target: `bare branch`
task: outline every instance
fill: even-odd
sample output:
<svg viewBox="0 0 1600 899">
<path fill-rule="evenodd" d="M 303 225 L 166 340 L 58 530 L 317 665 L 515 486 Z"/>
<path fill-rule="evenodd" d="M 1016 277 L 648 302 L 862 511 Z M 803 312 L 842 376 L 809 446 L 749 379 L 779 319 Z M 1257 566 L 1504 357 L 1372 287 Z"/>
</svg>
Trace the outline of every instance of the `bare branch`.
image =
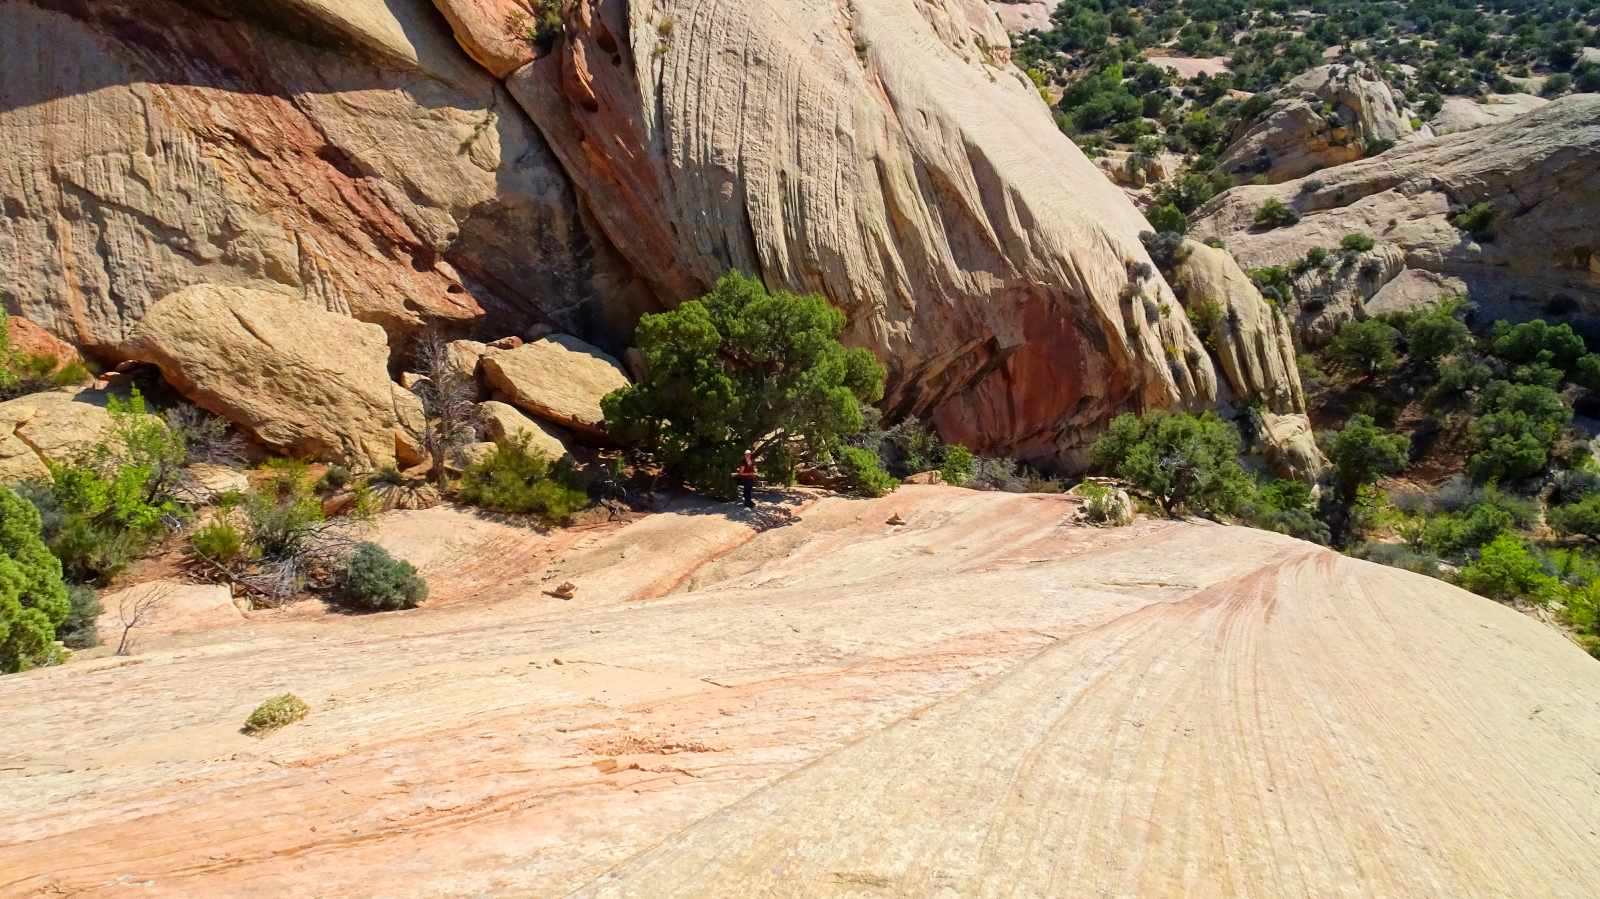
<svg viewBox="0 0 1600 899">
<path fill-rule="evenodd" d="M 125 592 L 119 602 L 118 615 L 123 628 L 115 655 L 124 656 L 130 654 L 132 645 L 131 634 L 134 629 L 148 625 L 156 619 L 173 589 L 170 585 L 154 585 L 140 593 Z"/>
</svg>

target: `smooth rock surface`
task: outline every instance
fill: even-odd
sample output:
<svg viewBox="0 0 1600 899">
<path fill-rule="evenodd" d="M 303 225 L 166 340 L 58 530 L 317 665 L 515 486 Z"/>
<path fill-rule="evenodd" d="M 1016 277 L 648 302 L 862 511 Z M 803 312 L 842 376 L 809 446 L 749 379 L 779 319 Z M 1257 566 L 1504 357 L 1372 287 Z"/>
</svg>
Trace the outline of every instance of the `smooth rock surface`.
<svg viewBox="0 0 1600 899">
<path fill-rule="evenodd" d="M 22 396 L 0 404 L 0 484 L 49 477 L 48 463 L 71 463 L 95 447 L 109 432 L 113 421 L 105 408 L 107 399 L 103 392 L 89 389 L 66 388 Z"/>
<path fill-rule="evenodd" d="M 1522 115 L 1547 105 L 1550 101 L 1544 98 L 1529 94 L 1491 94 L 1479 99 L 1452 96 L 1445 98 L 1439 113 L 1429 120 L 1428 125 L 1433 135 L 1442 136 L 1502 122 Z"/>
<path fill-rule="evenodd" d="M 778 528 L 772 507 L 749 515 L 722 504 L 688 505 L 629 524 L 542 533 L 449 508 L 384 515 L 369 537 L 420 568 L 433 590 L 420 610 L 350 617 L 301 606 L 207 633 L 142 640 L 134 659 L 92 659 L 0 678 L 9 734 L 0 768 L 0 865 L 7 893 L 125 896 L 131 879 L 145 896 L 734 896 L 987 895 L 995 888 L 1031 896 L 1586 896 L 1600 877 L 1592 748 L 1600 743 L 1600 665 L 1544 623 L 1446 584 L 1262 531 L 1154 519 L 1123 528 L 1073 527 L 1078 499 L 908 486 L 883 500 L 821 499 Z M 310 716 L 263 739 L 238 732 L 257 703 L 284 691 L 306 700 Z M 544 595 L 569 580 L 578 588 L 570 602 Z"/>
<path fill-rule="evenodd" d="M 589 435 L 598 436 L 604 434 L 604 416 L 600 406 L 601 399 L 613 391 L 627 386 L 629 382 L 618 361 L 595 347 L 568 335 L 553 335 L 513 349 L 484 356 L 481 363 L 482 376 L 486 384 L 513 405 L 535 416 Z"/>
<path fill-rule="evenodd" d="M 481 429 L 486 440 L 492 444 L 504 441 L 514 441 L 526 436 L 531 449 L 541 452 L 553 461 L 568 455 L 568 448 L 556 430 L 529 417 L 510 404 L 496 401 L 479 403 L 478 408 Z"/>
<path fill-rule="evenodd" d="M 677 0 L 649 4 L 580 0 L 568 20 L 568 38 L 508 81 L 512 94 L 539 124 L 611 241 L 661 295 L 677 301 L 701 294 L 730 267 L 756 273 L 771 287 L 819 292 L 851 316 L 845 340 L 874 350 L 889 368 L 887 408 L 933 420 L 947 438 L 981 451 L 1056 463 L 1070 461 L 1115 413 L 1129 409 L 1209 404 L 1215 395 L 1215 374 L 1182 317 L 1151 318 L 1143 311 L 1172 300 L 1165 282 L 1135 276 L 1148 257 L 1137 237 L 1149 224 L 1057 128 L 1032 83 L 1006 62 L 1006 36 L 981 0 L 856 0 L 845 10 L 831 0 L 775 0 L 714 4 Z"/>
<path fill-rule="evenodd" d="M 123 636 L 125 622 L 134 621 L 140 605 L 146 608 L 137 625 L 128 631 L 130 653 L 136 654 L 158 638 L 193 632 L 202 632 L 240 624 L 245 620 L 226 585 L 198 584 L 175 580 L 160 580 L 104 593 L 100 598 L 102 612 L 96 623 L 100 643 L 114 651 Z"/>
<path fill-rule="evenodd" d="M 166 297 L 149 311 L 129 344 L 136 358 L 158 365 L 165 380 L 194 404 L 226 419 L 267 447 L 301 458 L 379 467 L 397 463 L 397 443 L 412 447 L 398 461 L 414 460 L 418 456 L 402 425 L 420 426 L 421 402 L 389 379 L 387 368 L 389 350 L 383 329 L 282 294 L 218 285 L 199 285 Z"/>
</svg>

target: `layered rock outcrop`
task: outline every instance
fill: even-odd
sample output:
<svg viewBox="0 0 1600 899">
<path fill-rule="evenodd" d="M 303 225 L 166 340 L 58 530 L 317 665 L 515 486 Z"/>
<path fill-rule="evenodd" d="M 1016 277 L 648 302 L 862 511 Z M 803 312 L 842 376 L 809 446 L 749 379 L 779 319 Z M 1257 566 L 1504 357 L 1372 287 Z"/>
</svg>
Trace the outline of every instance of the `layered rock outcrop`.
<svg viewBox="0 0 1600 899">
<path fill-rule="evenodd" d="M 165 379 L 196 405 L 230 421 L 265 446 L 301 458 L 350 462 L 371 468 L 419 460 L 414 433 L 421 415 L 420 401 L 388 378 L 389 349 L 383 329 L 324 309 L 293 296 L 219 285 L 198 285 L 170 295 L 150 308 L 128 345 L 137 359 L 156 364 Z"/>
<path fill-rule="evenodd" d="M 1317 170 L 1362 158 L 1372 148 L 1398 141 L 1414 132 L 1410 122 L 1388 85 L 1366 65 L 1335 64 L 1314 68 L 1286 84 L 1273 104 L 1230 145 L 1218 161 L 1219 170 L 1238 177 L 1263 177 L 1271 183 L 1301 177 Z"/>
<path fill-rule="evenodd" d="M 1056 128 L 1032 85 L 997 52 L 1006 38 L 979 0 L 858 0 L 845 9 L 828 0 L 707 5 L 685 0 L 649 4 L 580 0 L 555 51 L 512 75 L 510 90 L 542 129 L 608 237 L 665 298 L 682 299 L 703 291 L 730 267 L 758 273 L 771 287 L 820 292 L 850 314 L 847 341 L 873 349 L 889 366 L 888 410 L 933 419 L 947 438 L 983 451 L 1054 462 L 1069 458 L 1118 410 L 1211 402 L 1216 376 L 1184 319 L 1148 314 L 1172 298 L 1163 280 L 1139 275 L 1149 261 L 1136 235 L 1149 227 L 1133 207 Z"/>
<path fill-rule="evenodd" d="M 1585 312 L 1600 310 L 1600 244 L 1594 226 L 1600 211 L 1600 95 L 1572 95 L 1511 120 L 1439 138 L 1406 142 L 1378 157 L 1324 170 L 1312 180 L 1237 187 L 1210 201 L 1195 218 L 1191 233 L 1200 238 L 1220 238 L 1244 267 L 1292 266 L 1313 247 L 1336 248 L 1345 234 L 1360 233 L 1374 237 L 1378 247 L 1351 268 L 1313 276 L 1346 279 L 1352 315 L 1363 314 L 1364 303 L 1399 280 L 1409 301 L 1426 301 L 1429 282 L 1448 289 L 1465 288 L 1488 316 L 1534 314 L 1548 301 L 1565 296 Z M 1298 209 L 1301 221 L 1288 227 L 1260 231 L 1253 224 L 1256 210 L 1270 198 Z M 1460 211 L 1486 203 L 1489 217 L 1474 231 L 1458 227 Z M 1316 295 L 1297 283 L 1297 299 Z"/>
<path fill-rule="evenodd" d="M 1432 136 L 1442 136 L 1507 121 L 1547 105 L 1550 100 L 1530 94 L 1494 94 L 1478 99 L 1452 96 L 1444 99 L 1440 110 L 1425 126 Z"/>
<path fill-rule="evenodd" d="M 207 0 L 0 0 L 0 130 L 7 148 L 0 170 L 0 293 L 7 306 L 110 362 L 125 355 L 127 336 L 157 299 L 192 284 L 272 285 L 322 307 L 381 325 L 396 339 L 430 323 L 466 329 L 488 317 L 495 333 L 516 333 L 541 320 L 579 329 L 607 320 L 599 305 L 627 302 L 627 275 L 584 225 L 578 199 L 539 135 L 496 80 L 465 57 L 427 0 L 271 0 L 243 5 Z"/>
</svg>

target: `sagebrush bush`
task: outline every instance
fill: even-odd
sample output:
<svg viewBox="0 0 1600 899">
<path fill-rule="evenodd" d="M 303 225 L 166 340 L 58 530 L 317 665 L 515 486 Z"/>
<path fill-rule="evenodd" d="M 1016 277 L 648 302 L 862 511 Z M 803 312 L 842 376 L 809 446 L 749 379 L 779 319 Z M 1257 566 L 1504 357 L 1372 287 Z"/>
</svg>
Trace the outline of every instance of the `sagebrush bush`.
<svg viewBox="0 0 1600 899">
<path fill-rule="evenodd" d="M 1400 544 L 1366 543 L 1351 552 L 1355 557 L 1380 564 L 1434 577 L 1440 577 L 1441 570 L 1437 559 Z"/>
<path fill-rule="evenodd" d="M 190 536 L 190 547 L 195 554 L 203 558 L 225 566 L 238 561 L 247 555 L 247 544 L 245 535 L 242 530 L 231 522 L 224 520 L 218 520 L 197 529 Z"/>
<path fill-rule="evenodd" d="M 499 442 L 491 455 L 467 468 L 461 479 L 459 495 L 463 501 L 492 511 L 535 515 L 550 523 L 563 523 L 588 504 L 588 493 L 578 485 L 570 467 L 563 463 L 552 464 L 546 456 L 530 447 L 530 435 L 525 434 Z"/>
<path fill-rule="evenodd" d="M 1024 480 L 1019 474 L 1017 461 L 1007 458 L 980 457 L 975 463 L 973 477 L 968 485 L 976 489 L 1009 492 L 1023 492 L 1026 487 Z"/>
<path fill-rule="evenodd" d="M 337 585 L 336 597 L 341 604 L 349 608 L 367 611 L 384 611 L 413 608 L 427 598 L 428 585 L 409 562 L 396 559 L 380 546 L 369 542 L 358 545 L 347 561 Z"/>
<path fill-rule="evenodd" d="M 839 451 L 838 460 L 840 468 L 850 492 L 867 497 L 879 497 L 891 492 L 899 485 L 899 481 L 885 471 L 877 455 L 867 450 L 855 447 L 844 447 Z"/>
<path fill-rule="evenodd" d="M 306 703 L 291 693 L 285 693 L 269 699 L 260 704 L 247 718 L 243 729 L 247 733 L 254 735 L 261 735 L 278 729 L 305 718 L 310 711 Z"/>
<path fill-rule="evenodd" d="M 1288 226 L 1296 224 L 1300 221 L 1299 213 L 1276 198 L 1269 198 L 1258 209 L 1254 218 L 1254 224 L 1259 227 L 1269 229 Z"/>
</svg>

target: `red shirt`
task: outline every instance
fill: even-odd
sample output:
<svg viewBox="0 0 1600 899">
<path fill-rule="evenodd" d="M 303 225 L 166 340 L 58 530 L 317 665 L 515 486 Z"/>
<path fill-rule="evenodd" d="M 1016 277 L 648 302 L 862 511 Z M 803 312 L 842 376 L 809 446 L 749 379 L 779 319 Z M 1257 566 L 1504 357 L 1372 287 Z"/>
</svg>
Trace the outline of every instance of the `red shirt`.
<svg viewBox="0 0 1600 899">
<path fill-rule="evenodd" d="M 752 463 L 745 463 L 740 466 L 735 475 L 742 480 L 754 480 L 757 475 L 757 471 L 755 467 Z"/>
</svg>

